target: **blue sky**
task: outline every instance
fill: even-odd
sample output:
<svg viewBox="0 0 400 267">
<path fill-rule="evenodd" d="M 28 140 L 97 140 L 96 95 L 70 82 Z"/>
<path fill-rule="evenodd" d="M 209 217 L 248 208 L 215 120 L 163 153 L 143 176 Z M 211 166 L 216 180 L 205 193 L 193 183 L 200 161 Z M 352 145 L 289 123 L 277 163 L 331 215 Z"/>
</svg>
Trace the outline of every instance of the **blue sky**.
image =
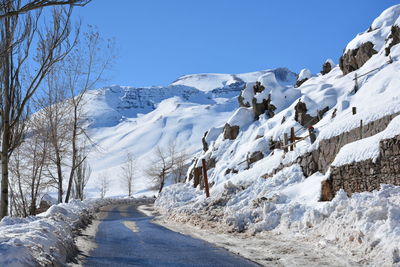
<svg viewBox="0 0 400 267">
<path fill-rule="evenodd" d="M 84 24 L 96 25 L 104 37 L 114 37 L 117 45 L 118 57 L 105 85 L 114 84 L 136 86 L 166 85 L 182 75 L 194 73 L 240 73 L 278 67 L 287 67 L 296 72 L 307 67 L 314 73 L 320 71 L 322 63 L 329 57 L 337 62 L 346 44 L 358 33 L 367 29 L 374 19 L 385 9 L 400 2 L 392 0 L 337 0 L 333 1 L 313 0 L 196 0 L 94 0 L 85 7 L 75 9 L 75 15 L 81 17 Z"/>
</svg>

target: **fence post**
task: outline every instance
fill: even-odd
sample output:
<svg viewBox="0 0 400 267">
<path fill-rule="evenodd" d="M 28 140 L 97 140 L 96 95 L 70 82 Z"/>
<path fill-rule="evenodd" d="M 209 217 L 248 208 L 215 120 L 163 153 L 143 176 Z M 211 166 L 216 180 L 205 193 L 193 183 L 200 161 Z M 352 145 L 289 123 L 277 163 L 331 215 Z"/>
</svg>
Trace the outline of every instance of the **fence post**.
<svg viewBox="0 0 400 267">
<path fill-rule="evenodd" d="M 354 116 L 357 112 L 357 111 L 356 107 L 352 107 L 352 113 Z"/>
<path fill-rule="evenodd" d="M 294 127 L 292 127 L 291 130 L 291 135 L 290 140 L 291 138 L 290 142 L 291 141 L 290 151 L 293 151 L 294 149 L 295 135 L 294 131 Z"/>
<path fill-rule="evenodd" d="M 286 133 L 284 133 L 284 146 L 287 146 L 288 144 L 288 134 Z M 288 151 L 288 147 L 284 147 L 284 152 L 287 153 Z"/>
<path fill-rule="evenodd" d="M 202 163 L 203 175 L 205 186 L 205 191 L 206 197 L 210 197 L 209 188 L 207 172 L 206 165 L 206 160 L 204 159 L 202 159 Z"/>
<path fill-rule="evenodd" d="M 355 81 L 354 90 L 356 94 L 359 88 L 358 81 L 358 76 L 356 72 L 355 74 L 355 78 L 354 79 Z"/>
<path fill-rule="evenodd" d="M 363 135 L 362 136 L 363 124 L 363 120 L 360 120 L 360 139 L 364 138 L 362 137 Z"/>
</svg>

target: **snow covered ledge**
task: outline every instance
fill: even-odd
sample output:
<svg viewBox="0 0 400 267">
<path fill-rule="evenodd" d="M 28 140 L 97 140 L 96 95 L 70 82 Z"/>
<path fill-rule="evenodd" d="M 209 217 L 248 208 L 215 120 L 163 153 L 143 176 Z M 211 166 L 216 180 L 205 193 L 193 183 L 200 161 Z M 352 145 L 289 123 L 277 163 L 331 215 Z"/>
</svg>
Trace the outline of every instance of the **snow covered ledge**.
<svg viewBox="0 0 400 267">
<path fill-rule="evenodd" d="M 20 218 L 6 217 L 1 220 L 0 225 L 0 266 L 62 266 L 74 257 L 77 251 L 74 242 L 75 235 L 79 229 L 87 226 L 90 222 L 94 214 L 100 207 L 112 204 L 122 204 L 142 202 L 151 202 L 155 200 L 148 198 L 142 199 L 100 199 L 80 201 L 74 200 L 67 204 L 65 203 L 54 205 L 45 212 L 38 215 L 25 218 Z"/>
</svg>

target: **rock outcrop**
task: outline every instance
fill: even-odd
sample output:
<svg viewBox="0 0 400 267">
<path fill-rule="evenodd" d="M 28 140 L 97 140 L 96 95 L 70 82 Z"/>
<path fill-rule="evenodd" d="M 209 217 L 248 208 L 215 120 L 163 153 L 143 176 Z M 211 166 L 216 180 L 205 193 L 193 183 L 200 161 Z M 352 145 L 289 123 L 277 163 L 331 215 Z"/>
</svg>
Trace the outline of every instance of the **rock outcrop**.
<svg viewBox="0 0 400 267">
<path fill-rule="evenodd" d="M 366 42 L 356 49 L 352 50 L 349 50 L 344 54 L 340 57 L 339 65 L 344 75 L 356 70 L 363 66 L 373 55 L 377 53 L 378 52 L 374 50 L 374 44 L 371 42 Z"/>
<path fill-rule="evenodd" d="M 269 95 L 267 99 L 263 99 L 262 103 L 257 103 L 257 99 L 255 98 L 253 98 L 252 103 L 252 107 L 254 112 L 255 118 L 256 119 L 258 119 L 260 115 L 265 114 L 266 114 L 271 118 L 275 115 L 274 110 L 275 112 L 276 108 L 271 102 L 271 95 Z"/>
<path fill-rule="evenodd" d="M 391 27 L 391 33 L 389 37 L 389 40 L 391 40 L 388 46 L 388 47 L 385 48 L 385 54 L 387 57 L 390 53 L 391 48 L 395 45 L 399 44 L 400 42 L 400 27 L 396 25 Z"/>
<path fill-rule="evenodd" d="M 260 151 L 257 151 L 253 152 L 250 156 L 248 160 L 248 163 L 249 165 L 254 163 L 264 158 L 264 154 Z"/>
<path fill-rule="evenodd" d="M 205 152 L 208 151 L 209 146 L 208 145 L 207 140 L 206 142 L 206 137 L 208 133 L 208 132 L 207 130 L 204 134 L 204 136 L 202 138 L 203 151 Z"/>
<path fill-rule="evenodd" d="M 227 123 L 226 123 L 224 127 L 224 131 L 223 133 L 224 137 L 224 141 L 226 139 L 232 140 L 236 139 L 239 133 L 239 126 L 234 125 L 232 126 Z"/>
<path fill-rule="evenodd" d="M 333 66 L 332 66 L 331 62 L 327 61 L 323 64 L 322 69 L 320 73 L 323 75 L 324 75 L 330 72 L 331 71 Z"/>
</svg>

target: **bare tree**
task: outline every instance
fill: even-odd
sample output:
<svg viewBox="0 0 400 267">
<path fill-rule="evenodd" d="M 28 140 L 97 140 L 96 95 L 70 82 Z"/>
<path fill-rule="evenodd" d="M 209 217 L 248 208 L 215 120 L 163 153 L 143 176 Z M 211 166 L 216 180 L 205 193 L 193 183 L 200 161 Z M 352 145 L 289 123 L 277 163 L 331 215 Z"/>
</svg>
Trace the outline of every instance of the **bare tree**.
<svg viewBox="0 0 400 267">
<path fill-rule="evenodd" d="M 46 28 L 42 31 L 37 28 L 40 12 L 34 18 L 28 13 L 22 17 L 17 15 L 6 17 L 0 20 L 0 30 L 1 38 L 0 45 L 2 53 L 0 55 L 0 85 L 1 97 L 0 101 L 1 109 L 1 167 L 2 171 L 1 188 L 0 219 L 8 214 L 9 166 L 9 158 L 15 148 L 19 146 L 22 141 L 25 116 L 28 103 L 38 88 L 42 81 L 53 65 L 62 60 L 71 50 L 74 45 L 74 41 L 69 42 L 69 37 L 71 33 L 70 19 L 72 12 L 72 8 L 66 9 L 61 8 L 53 10 L 52 16 L 52 25 Z M 0 0 L 2 13 L 7 13 L 17 9 L 21 6 L 21 1 Z M 34 49 L 36 52 L 34 59 L 37 64 L 32 64 L 32 58 L 29 53 Z M 37 45 L 33 46 L 34 40 Z"/>
<path fill-rule="evenodd" d="M 155 188 L 157 188 L 159 193 L 161 193 L 165 183 L 167 177 L 170 173 L 173 165 L 173 160 L 170 156 L 172 151 L 163 149 L 159 146 L 157 146 L 154 153 L 154 157 L 147 169 L 146 168 L 145 172 L 150 179 L 152 179 Z"/>
<path fill-rule="evenodd" d="M 103 199 L 108 191 L 109 190 L 109 186 L 108 175 L 107 173 L 102 173 L 100 176 L 100 185 L 99 189 L 101 198 Z"/>
<path fill-rule="evenodd" d="M 53 6 L 67 5 L 76 6 L 84 6 L 92 0 L 31 0 L 22 2 L 21 0 L 9 0 L 6 2 L 4 1 L 0 2 L 0 19 L 7 18 L 5 17 L 15 16 L 46 7 Z M 11 4 L 12 8 L 7 8 L 8 2 L 12 3 Z"/>
<path fill-rule="evenodd" d="M 188 162 L 190 158 L 190 156 L 185 150 L 179 151 L 175 150 L 174 148 L 175 153 L 173 162 L 174 162 L 172 169 L 172 173 L 174 181 L 174 183 L 181 183 L 185 181 L 187 171 L 189 166 Z"/>
<path fill-rule="evenodd" d="M 71 98 L 70 101 L 72 111 L 71 144 L 71 160 L 67 191 L 66 190 L 65 202 L 68 202 L 71 194 L 72 183 L 76 169 L 85 159 L 87 155 L 81 155 L 82 157 L 78 160 L 79 145 L 83 140 L 88 138 L 84 125 L 85 112 L 83 108 L 85 103 L 85 93 L 89 90 L 94 88 L 103 77 L 104 71 L 110 67 L 115 57 L 113 41 L 109 40 L 104 41 L 94 27 L 89 26 L 89 31 L 85 33 L 83 38 L 80 43 L 67 58 L 63 73 L 66 79 L 66 84 L 70 91 Z"/>
<path fill-rule="evenodd" d="M 58 193 L 58 203 L 61 203 L 63 199 L 64 168 L 70 145 L 70 140 L 71 118 L 70 114 L 72 110 L 70 105 L 68 102 L 68 93 L 62 79 L 62 75 L 58 70 L 59 64 L 56 64 L 49 72 L 45 80 L 45 88 L 40 97 L 35 98 L 35 103 L 36 109 L 40 110 L 37 115 L 43 116 L 42 125 L 47 131 L 43 132 L 43 137 L 48 139 L 50 153 L 48 153 L 49 164 L 47 165 L 46 174 L 54 180 Z"/>
<path fill-rule="evenodd" d="M 39 122 L 44 118 L 38 114 L 29 120 L 27 130 L 27 136 L 22 144 L 16 148 L 11 156 L 10 163 L 10 167 L 11 181 L 10 188 L 12 192 L 12 201 L 16 215 L 22 216 L 35 215 L 37 210 L 37 204 L 44 192 L 49 186 L 51 182 L 43 176 L 44 169 L 47 163 L 48 145 L 48 139 L 43 137 L 43 133 L 47 130 L 42 128 L 43 123 Z"/>
<path fill-rule="evenodd" d="M 77 157 L 79 162 L 83 162 L 76 168 L 75 173 L 74 179 L 75 191 L 75 198 L 78 199 L 83 200 L 84 198 L 84 190 L 89 180 L 91 173 L 91 169 L 86 159 L 82 160 L 82 157 L 85 157 L 86 153 L 84 152 L 84 148 L 82 148 L 79 152 Z"/>
<path fill-rule="evenodd" d="M 134 184 L 134 180 L 136 165 L 136 161 L 134 157 L 129 153 L 127 153 L 126 159 L 125 163 L 121 166 L 122 175 L 122 179 L 124 188 L 127 188 L 128 194 L 129 197 L 133 196 L 132 195 Z"/>
<path fill-rule="evenodd" d="M 170 141 L 168 147 L 164 148 L 157 146 L 154 153 L 154 157 L 151 163 L 145 171 L 148 177 L 152 179 L 155 187 L 158 189 L 159 193 L 163 190 L 167 177 L 172 176 L 175 182 L 179 182 L 184 180 L 184 175 L 186 174 L 187 166 L 187 161 L 189 157 L 185 151 L 178 151 L 177 146 L 175 142 Z"/>
</svg>

